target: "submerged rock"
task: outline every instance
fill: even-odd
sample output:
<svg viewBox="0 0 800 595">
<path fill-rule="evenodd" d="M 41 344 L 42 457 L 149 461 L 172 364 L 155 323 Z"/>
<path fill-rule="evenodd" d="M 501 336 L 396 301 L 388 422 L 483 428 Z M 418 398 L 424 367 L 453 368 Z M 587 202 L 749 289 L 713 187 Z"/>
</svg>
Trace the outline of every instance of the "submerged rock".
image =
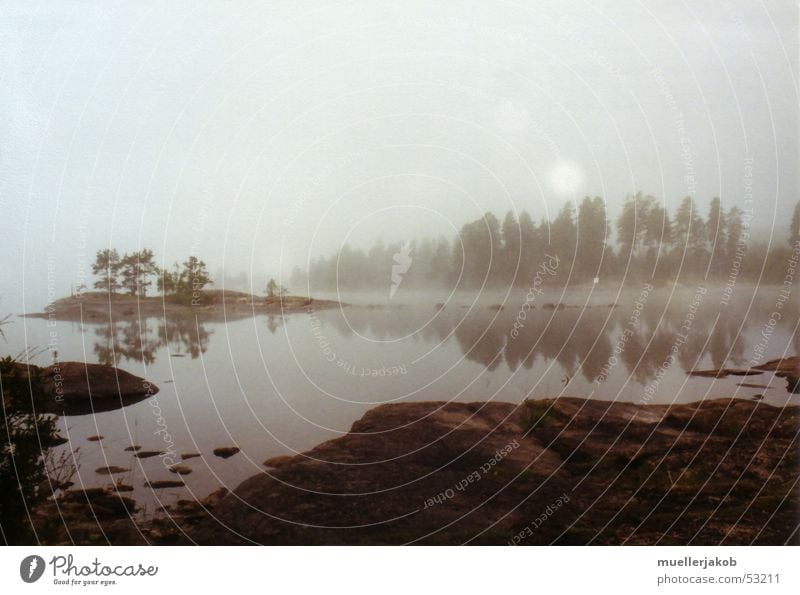
<svg viewBox="0 0 800 595">
<path fill-rule="evenodd" d="M 241 451 L 239 447 L 232 446 L 230 447 L 220 447 L 213 450 L 213 454 L 224 459 L 230 458 Z"/>
<path fill-rule="evenodd" d="M 185 487 L 185 482 L 178 480 L 157 480 L 159 481 L 145 482 L 144 487 L 148 487 L 152 489 L 161 489 L 168 488 Z"/>
<path fill-rule="evenodd" d="M 118 466 L 106 466 L 95 469 L 95 473 L 103 475 L 111 475 L 130 471 L 130 469 Z"/>
<path fill-rule="evenodd" d="M 765 372 L 772 372 L 778 377 L 787 379 L 787 391 L 791 393 L 800 393 L 800 356 L 793 356 L 791 357 L 774 359 L 760 365 L 747 369 L 728 369 L 724 368 L 716 370 L 693 370 L 688 373 L 691 376 L 717 378 L 724 378 L 730 375 L 743 376 L 759 375 Z M 739 386 L 747 386 L 744 383 Z"/>
</svg>

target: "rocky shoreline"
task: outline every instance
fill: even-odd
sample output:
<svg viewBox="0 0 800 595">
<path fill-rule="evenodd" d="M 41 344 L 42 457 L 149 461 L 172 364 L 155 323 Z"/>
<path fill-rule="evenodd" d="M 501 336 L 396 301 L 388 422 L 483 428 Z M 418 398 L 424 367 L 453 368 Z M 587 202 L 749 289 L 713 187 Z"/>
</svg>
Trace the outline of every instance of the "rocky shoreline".
<svg viewBox="0 0 800 595">
<path fill-rule="evenodd" d="M 298 296 L 260 297 L 238 291 L 218 290 L 203 290 L 196 299 L 178 299 L 173 296 L 162 296 L 140 297 L 99 292 L 88 292 L 81 295 L 58 299 L 47 306 L 44 312 L 26 313 L 24 317 L 90 323 L 102 323 L 151 317 L 194 315 L 205 321 L 223 321 L 240 319 L 260 314 L 276 314 L 311 311 L 347 306 L 337 301 Z"/>
<path fill-rule="evenodd" d="M 718 399 L 679 405 L 641 405 L 562 397 L 516 405 L 502 402 L 460 403 L 427 402 L 384 405 L 365 413 L 348 434 L 293 457 L 279 457 L 265 462 L 265 472 L 244 481 L 231 494 L 224 487 L 202 501 L 181 501 L 155 518 L 140 520 L 127 514 L 131 503 L 106 508 L 117 510 L 117 516 L 92 533 L 82 509 L 82 534 L 93 535 L 91 543 L 230 544 L 471 544 L 526 545 L 565 544 L 695 545 L 798 544 L 800 406 L 777 407 L 742 399 Z"/>
</svg>

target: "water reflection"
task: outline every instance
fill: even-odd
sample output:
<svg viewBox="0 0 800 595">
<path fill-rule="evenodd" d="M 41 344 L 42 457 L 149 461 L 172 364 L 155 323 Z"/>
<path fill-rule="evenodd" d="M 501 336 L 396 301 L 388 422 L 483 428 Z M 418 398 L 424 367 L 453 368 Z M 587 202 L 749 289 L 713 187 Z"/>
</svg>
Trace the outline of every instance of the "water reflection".
<svg viewBox="0 0 800 595">
<path fill-rule="evenodd" d="M 659 297 L 655 295 L 637 311 L 635 304 L 553 307 L 533 306 L 521 320 L 519 303 L 506 302 L 504 307 L 469 304 L 387 306 L 357 306 L 320 312 L 314 314 L 333 336 L 357 349 L 373 350 L 376 343 L 425 342 L 431 346 L 447 343 L 456 345 L 465 359 L 493 371 L 504 365 L 511 371 L 532 369 L 538 361 L 559 366 L 566 382 L 579 376 L 589 383 L 596 382 L 612 362 L 627 374 L 633 382 L 644 385 L 653 381 L 666 364 L 674 364 L 687 373 L 702 364 L 716 368 L 749 366 L 763 362 L 754 361 L 754 346 L 770 310 L 750 306 L 719 308 L 704 303 L 694 310 L 690 306 L 690 300 Z M 117 365 L 125 361 L 154 363 L 159 351 L 165 348 L 173 355 L 188 355 L 194 360 L 207 351 L 213 331 L 193 317 L 120 321 L 94 329 L 98 340 L 93 348 L 99 363 Z M 774 347 L 781 347 L 781 356 L 789 356 L 783 348 L 799 348 L 800 338 L 797 307 L 793 306 L 784 313 L 780 328 L 793 334 L 775 341 Z M 281 341 L 278 330 L 284 327 L 294 332 L 310 332 L 310 326 L 303 324 L 287 327 L 283 315 L 257 317 L 257 326 L 263 324 L 270 335 Z M 789 381 L 790 390 L 799 390 Z M 289 315 L 302 318 L 305 314 Z"/>
<path fill-rule="evenodd" d="M 387 309 L 371 308 L 351 308 L 342 315 L 332 314 L 324 319 L 344 337 L 356 335 L 373 340 L 390 341 L 410 336 L 433 342 L 441 342 L 454 338 L 465 358 L 493 371 L 504 362 L 512 372 L 520 368 L 531 369 L 539 358 L 559 365 L 567 379 L 580 374 L 588 382 L 596 381 L 609 361 L 618 360 L 629 376 L 639 384 L 645 384 L 655 379 L 660 368 L 674 360 L 686 373 L 709 361 L 715 368 L 748 366 L 763 362 L 755 361 L 754 339 L 769 317 L 763 310 L 743 306 L 717 309 L 712 305 L 692 308 L 686 300 L 658 301 L 654 297 L 631 323 L 635 307 L 631 305 L 551 308 L 538 307 L 527 311 L 523 321 L 519 317 L 519 307 L 476 306 L 416 307 Z M 782 328 L 795 330 L 799 326 L 796 308 L 784 315 Z M 776 338 L 774 347 L 781 347 L 781 356 L 790 356 L 782 349 L 793 345 L 797 350 L 800 334 L 796 331 L 788 343 Z"/>
<path fill-rule="evenodd" d="M 99 340 L 94 343 L 94 352 L 98 363 L 117 366 L 123 362 L 139 362 L 149 365 L 155 362 L 158 351 L 167 347 L 171 354 L 188 355 L 194 360 L 207 351 L 212 331 L 207 330 L 205 326 L 194 317 L 174 317 L 169 319 L 152 318 L 118 321 L 97 327 L 94 331 Z"/>
</svg>

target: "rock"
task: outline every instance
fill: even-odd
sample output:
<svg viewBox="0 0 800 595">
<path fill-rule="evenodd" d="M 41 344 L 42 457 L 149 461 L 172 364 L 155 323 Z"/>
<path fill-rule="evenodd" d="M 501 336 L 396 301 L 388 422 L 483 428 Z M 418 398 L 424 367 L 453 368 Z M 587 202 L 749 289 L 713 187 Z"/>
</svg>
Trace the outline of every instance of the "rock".
<svg viewBox="0 0 800 595">
<path fill-rule="evenodd" d="M 229 458 L 240 452 L 240 447 L 231 446 L 229 447 L 220 447 L 213 450 L 213 454 L 224 459 Z"/>
<path fill-rule="evenodd" d="M 130 492 L 134 490 L 135 489 L 131 486 L 124 484 L 119 483 L 114 485 L 112 489 L 117 492 Z"/>
<path fill-rule="evenodd" d="M 194 458 L 199 457 L 202 455 L 199 453 L 183 453 L 185 454 L 181 454 L 181 459 L 184 460 L 188 460 Z"/>
<path fill-rule="evenodd" d="M 463 544 L 630 544 L 716 545 L 800 543 L 795 524 L 800 510 L 800 486 L 797 481 L 800 453 L 795 447 L 800 418 L 799 406 L 776 407 L 746 399 L 716 399 L 687 404 L 649 405 L 563 397 L 522 403 L 406 402 L 375 407 L 354 424 L 348 434 L 321 444 L 301 455 L 264 461 L 275 470 L 246 479 L 230 494 L 221 496 L 210 518 L 200 518 L 183 527 L 198 544 Z"/>
<path fill-rule="evenodd" d="M 504 306 L 499 304 L 497 304 L 489 306 L 489 310 L 500 311 L 504 310 L 505 307 Z"/>
<path fill-rule="evenodd" d="M 440 310 L 445 308 L 445 304 L 443 303 L 436 303 L 435 307 Z"/>
<path fill-rule="evenodd" d="M 160 481 L 145 482 L 144 486 L 153 489 L 161 489 L 168 488 L 185 487 L 185 483 L 183 481 L 175 480 L 158 480 Z"/>
<path fill-rule="evenodd" d="M 118 518 L 126 518 L 137 511 L 137 506 L 135 501 L 127 497 L 121 496 L 103 488 L 92 488 L 84 490 L 68 490 L 58 499 L 60 504 L 73 504 L 88 508 L 84 514 L 88 518 L 103 520 Z"/>
<path fill-rule="evenodd" d="M 270 468 L 278 468 L 283 467 L 289 464 L 293 461 L 294 456 L 281 455 L 283 456 L 279 456 L 273 457 L 264 461 L 263 465 Z"/>
<path fill-rule="evenodd" d="M 133 455 L 138 459 L 145 459 L 164 454 L 162 451 L 138 451 Z"/>
<path fill-rule="evenodd" d="M 140 450 L 141 450 L 142 447 L 139 445 L 131 445 L 133 446 L 126 447 L 124 450 L 128 452 L 136 452 Z"/>
<path fill-rule="evenodd" d="M 192 469 L 187 466 L 178 464 L 176 465 L 172 465 L 169 469 L 172 473 L 180 475 L 187 475 L 192 473 Z"/>
<path fill-rule="evenodd" d="M 692 370 L 687 373 L 689 376 L 713 378 L 724 378 L 730 375 L 739 376 L 748 376 L 761 374 L 761 371 L 754 369 L 729 369 L 723 368 L 716 370 Z"/>
<path fill-rule="evenodd" d="M 108 466 L 104 467 L 96 468 L 95 473 L 103 475 L 111 475 L 130 471 L 130 469 L 122 467 L 116 466 Z"/>
<path fill-rule="evenodd" d="M 48 448 L 57 447 L 70 441 L 68 439 L 56 434 L 52 436 L 41 436 L 42 446 L 44 448 Z"/>
<path fill-rule="evenodd" d="M 561 303 L 556 304 L 554 303 L 545 303 L 542 307 L 547 310 L 560 310 L 565 308 L 565 305 Z"/>
<path fill-rule="evenodd" d="M 800 376 L 800 356 L 794 356 L 790 357 L 774 359 L 753 368 L 754 370 L 769 371 L 775 372 L 779 375 L 783 375 Z"/>
<path fill-rule="evenodd" d="M 225 496 L 226 496 L 230 493 L 228 489 L 224 487 L 221 487 L 216 490 L 203 499 L 202 502 L 205 507 L 212 508 L 219 504 Z"/>
<path fill-rule="evenodd" d="M 61 413 L 68 415 L 82 415 L 118 409 L 142 400 L 158 392 L 158 387 L 144 379 L 112 366 L 77 362 L 60 362 L 40 370 L 43 392 L 48 397 L 45 404 L 48 412 Z"/>
<path fill-rule="evenodd" d="M 105 437 L 101 435 L 95 435 L 87 438 L 87 441 L 98 442 L 96 441 L 100 441 Z"/>
</svg>

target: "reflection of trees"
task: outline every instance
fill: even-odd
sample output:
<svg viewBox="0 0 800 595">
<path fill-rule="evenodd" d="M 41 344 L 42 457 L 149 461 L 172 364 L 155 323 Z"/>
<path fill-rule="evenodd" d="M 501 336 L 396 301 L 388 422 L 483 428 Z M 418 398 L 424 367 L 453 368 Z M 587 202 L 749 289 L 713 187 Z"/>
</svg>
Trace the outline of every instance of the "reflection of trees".
<svg viewBox="0 0 800 595">
<path fill-rule="evenodd" d="M 267 318 L 267 329 L 269 330 L 270 334 L 274 334 L 283 323 L 283 317 L 270 314 Z"/>
<path fill-rule="evenodd" d="M 169 346 L 170 350 L 177 353 L 187 353 L 194 359 L 206 352 L 211 334 L 194 317 L 176 317 L 171 319 L 139 319 L 113 322 L 95 329 L 95 333 L 100 340 L 95 342 L 94 351 L 99 363 L 110 365 L 117 365 L 123 361 L 142 362 L 146 364 L 154 363 L 159 349 Z"/>
<path fill-rule="evenodd" d="M 491 320 L 475 320 L 479 317 L 471 317 L 472 324 L 463 324 L 458 326 L 455 331 L 455 337 L 465 355 L 466 359 L 480 363 L 490 370 L 496 369 L 502 361 L 501 357 L 505 343 L 504 331 L 495 324 L 491 324 Z"/>
<path fill-rule="evenodd" d="M 510 370 L 531 369 L 537 358 L 557 362 L 568 377 L 580 373 L 589 383 L 598 377 L 614 355 L 619 359 L 621 368 L 642 385 L 652 381 L 660 368 L 671 361 L 670 355 L 674 354 L 675 365 L 686 371 L 696 368 L 704 358 L 709 357 L 715 367 L 744 365 L 748 348 L 746 332 L 752 325 L 758 326 L 763 316 L 760 310 L 731 306 L 719 312 L 708 295 L 691 319 L 687 333 L 687 318 L 690 300 L 674 298 L 668 301 L 656 294 L 645 306 L 638 324 L 631 324 L 632 303 L 610 309 L 605 307 L 547 310 L 539 308 L 529 310 L 516 333 L 511 334 L 518 311 L 508 306 L 500 312 L 484 307 L 465 309 L 453 306 L 437 311 L 432 308 L 355 308 L 348 311 L 345 318 L 337 313 L 321 318 L 324 324 L 330 324 L 346 336 L 354 331 L 380 339 L 391 340 L 416 332 L 415 336 L 433 342 L 443 341 L 452 334 L 466 359 L 495 370 L 503 360 Z M 800 341 L 799 332 L 792 339 L 796 347 Z"/>
<path fill-rule="evenodd" d="M 170 351 L 178 353 L 188 353 L 194 360 L 207 351 L 209 341 L 211 333 L 195 318 L 183 317 L 177 317 L 169 320 L 164 319 L 159 326 L 159 335 L 161 346 L 169 346 Z"/>
</svg>

